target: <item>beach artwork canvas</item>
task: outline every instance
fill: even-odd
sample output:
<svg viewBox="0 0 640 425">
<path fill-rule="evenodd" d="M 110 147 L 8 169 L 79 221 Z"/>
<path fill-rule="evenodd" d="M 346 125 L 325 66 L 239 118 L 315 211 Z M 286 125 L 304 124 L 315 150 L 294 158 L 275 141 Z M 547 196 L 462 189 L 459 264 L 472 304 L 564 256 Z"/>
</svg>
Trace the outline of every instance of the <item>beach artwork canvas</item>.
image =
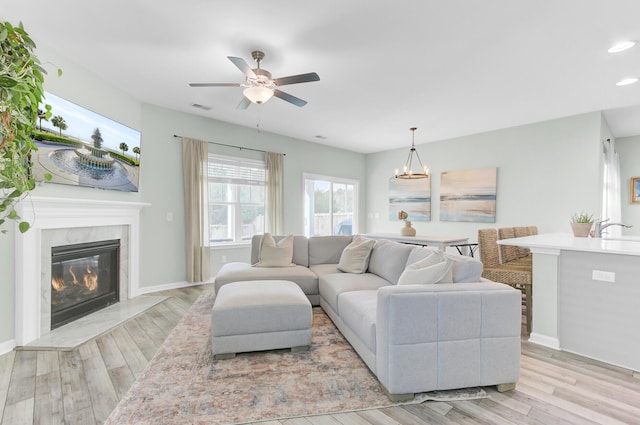
<svg viewBox="0 0 640 425">
<path fill-rule="evenodd" d="M 496 223 L 497 168 L 488 168 L 442 172 L 440 187 L 440 221 L 468 222 Z"/>
<path fill-rule="evenodd" d="M 45 93 L 45 97 L 34 134 L 38 150 L 32 154 L 32 172 L 37 181 L 43 180 L 46 173 L 52 176 L 51 182 L 70 185 L 91 187 L 131 192 L 137 192 L 139 184 L 140 149 L 141 133 L 137 131 L 50 93 Z M 48 120 L 44 113 L 46 105 L 50 105 L 52 115 Z"/>
<path fill-rule="evenodd" d="M 406 179 L 391 178 L 389 185 L 389 220 L 394 221 L 398 221 L 398 212 L 401 210 L 407 212 L 409 221 L 431 221 L 431 179 L 428 177 L 421 179 Z"/>
</svg>

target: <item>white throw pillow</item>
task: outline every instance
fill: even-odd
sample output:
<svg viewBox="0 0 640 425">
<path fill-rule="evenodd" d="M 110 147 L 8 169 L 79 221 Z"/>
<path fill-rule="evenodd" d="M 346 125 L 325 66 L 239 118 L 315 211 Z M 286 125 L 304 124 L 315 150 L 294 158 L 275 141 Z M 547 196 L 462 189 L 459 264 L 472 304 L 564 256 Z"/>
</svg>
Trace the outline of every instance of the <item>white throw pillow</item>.
<svg viewBox="0 0 640 425">
<path fill-rule="evenodd" d="M 337 268 L 343 272 L 360 274 L 365 273 L 367 269 L 371 252 L 375 242 L 374 240 L 366 239 L 356 236 L 353 240 L 343 251 Z"/>
<path fill-rule="evenodd" d="M 406 267 L 398 281 L 398 285 L 419 284 L 452 283 L 452 268 L 455 260 L 444 258 L 441 253 L 436 252 L 423 259 Z"/>
<path fill-rule="evenodd" d="M 292 262 L 293 252 L 293 245 L 294 237 L 291 235 L 285 237 L 276 243 L 276 241 L 270 233 L 265 233 L 261 239 L 259 250 L 258 261 L 254 266 L 259 267 L 286 267 L 295 266 Z"/>
<path fill-rule="evenodd" d="M 417 269 L 421 269 L 433 265 L 437 264 L 444 261 L 444 254 L 440 251 L 430 251 L 426 257 L 408 265 L 406 268 Z"/>
</svg>

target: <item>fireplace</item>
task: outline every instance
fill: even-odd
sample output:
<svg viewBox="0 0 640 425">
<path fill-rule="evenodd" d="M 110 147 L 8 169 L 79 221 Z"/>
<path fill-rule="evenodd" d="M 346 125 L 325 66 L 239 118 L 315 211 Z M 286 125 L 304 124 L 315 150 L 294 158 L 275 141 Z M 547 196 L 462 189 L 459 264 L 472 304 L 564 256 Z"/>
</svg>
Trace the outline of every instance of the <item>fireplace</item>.
<svg viewBox="0 0 640 425">
<path fill-rule="evenodd" d="M 119 275 L 120 239 L 108 240 L 51 247 L 51 330 L 119 301 Z"/>
<path fill-rule="evenodd" d="M 112 200 L 81 199 L 44 197 L 33 195 L 18 204 L 18 213 L 23 220 L 33 223 L 30 230 L 24 233 L 16 232 L 15 241 L 16 246 L 15 267 L 16 280 L 15 285 L 15 338 L 16 346 L 24 346 L 51 333 L 51 292 L 53 291 L 51 281 L 51 247 L 75 244 L 120 239 L 119 278 L 119 301 L 124 301 L 142 294 L 139 284 L 140 232 L 140 212 L 143 207 L 151 205 L 146 203 Z"/>
</svg>

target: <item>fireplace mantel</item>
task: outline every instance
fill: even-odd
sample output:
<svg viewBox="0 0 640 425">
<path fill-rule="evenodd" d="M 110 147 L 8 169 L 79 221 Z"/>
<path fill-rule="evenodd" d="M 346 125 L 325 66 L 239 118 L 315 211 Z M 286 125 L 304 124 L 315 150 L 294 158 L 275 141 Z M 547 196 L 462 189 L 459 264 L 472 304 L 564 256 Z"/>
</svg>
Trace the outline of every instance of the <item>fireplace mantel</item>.
<svg viewBox="0 0 640 425">
<path fill-rule="evenodd" d="M 138 294 L 139 282 L 139 221 L 140 209 L 151 204 L 138 202 L 61 198 L 31 196 L 22 201 L 16 210 L 22 219 L 31 223 L 31 228 L 25 233 L 16 232 L 15 244 L 16 248 L 15 259 L 15 296 L 16 300 L 15 315 L 15 336 L 17 345 L 22 346 L 40 337 L 43 332 L 41 328 L 41 297 L 42 263 L 41 257 L 42 243 L 42 231 L 50 229 L 65 229 L 110 226 L 127 226 L 129 243 L 128 252 L 128 291 L 127 298 L 132 298 Z"/>
</svg>

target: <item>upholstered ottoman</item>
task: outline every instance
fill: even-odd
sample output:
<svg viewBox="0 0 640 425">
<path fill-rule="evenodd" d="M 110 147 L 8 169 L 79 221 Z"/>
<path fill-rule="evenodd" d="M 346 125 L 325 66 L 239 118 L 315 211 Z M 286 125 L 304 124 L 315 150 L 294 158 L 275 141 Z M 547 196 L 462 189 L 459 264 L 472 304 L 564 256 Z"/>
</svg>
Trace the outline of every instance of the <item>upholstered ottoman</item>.
<svg viewBox="0 0 640 425">
<path fill-rule="evenodd" d="M 236 353 L 289 348 L 294 352 L 307 350 L 311 342 L 312 311 L 310 302 L 297 284 L 283 280 L 236 281 L 222 286 L 217 293 L 212 310 L 211 323 L 213 357 L 218 359 L 233 358 Z"/>
</svg>

